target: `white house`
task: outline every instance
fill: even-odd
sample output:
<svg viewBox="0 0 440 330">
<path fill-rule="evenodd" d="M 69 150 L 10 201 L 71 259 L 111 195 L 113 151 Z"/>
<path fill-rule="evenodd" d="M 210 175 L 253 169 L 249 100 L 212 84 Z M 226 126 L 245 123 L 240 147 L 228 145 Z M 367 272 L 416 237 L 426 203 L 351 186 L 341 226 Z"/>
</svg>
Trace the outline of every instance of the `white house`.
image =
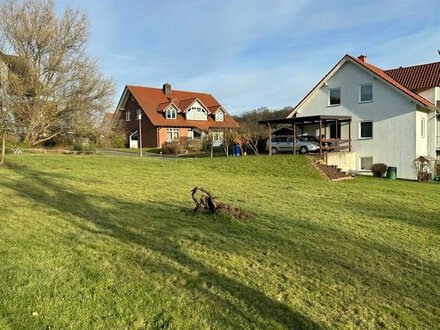
<svg viewBox="0 0 440 330">
<path fill-rule="evenodd" d="M 395 69 L 385 71 L 367 62 L 367 57 L 363 55 L 356 57 L 345 55 L 299 103 L 286 118 L 293 118 L 315 116 L 351 116 L 351 125 L 343 122 L 321 130 L 326 139 L 338 137 L 352 140 L 350 157 L 335 157 L 330 153 L 333 159 L 351 160 L 342 165 L 355 172 L 369 172 L 373 163 L 384 163 L 398 168 L 398 178 L 415 179 L 415 172 L 412 161 L 419 156 L 428 156 L 440 158 L 440 118 L 439 114 L 440 98 L 440 62 Z M 319 132 L 317 125 L 306 125 L 301 133 L 318 136 Z"/>
</svg>

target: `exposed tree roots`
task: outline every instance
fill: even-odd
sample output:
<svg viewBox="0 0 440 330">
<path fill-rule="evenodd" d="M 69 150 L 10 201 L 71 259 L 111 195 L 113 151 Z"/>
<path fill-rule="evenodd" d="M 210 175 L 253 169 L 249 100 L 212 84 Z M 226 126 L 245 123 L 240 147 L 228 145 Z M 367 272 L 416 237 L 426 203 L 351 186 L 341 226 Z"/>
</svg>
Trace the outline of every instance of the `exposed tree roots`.
<svg viewBox="0 0 440 330">
<path fill-rule="evenodd" d="M 201 187 L 195 187 L 191 190 L 192 194 L 191 196 L 196 206 L 193 211 L 195 213 L 204 213 L 219 214 L 223 214 L 231 216 L 236 219 L 241 220 L 247 219 L 250 217 L 249 214 L 238 208 L 225 203 L 218 202 L 216 197 L 212 193 L 205 189 Z M 200 194 L 200 197 L 196 196 Z"/>
</svg>

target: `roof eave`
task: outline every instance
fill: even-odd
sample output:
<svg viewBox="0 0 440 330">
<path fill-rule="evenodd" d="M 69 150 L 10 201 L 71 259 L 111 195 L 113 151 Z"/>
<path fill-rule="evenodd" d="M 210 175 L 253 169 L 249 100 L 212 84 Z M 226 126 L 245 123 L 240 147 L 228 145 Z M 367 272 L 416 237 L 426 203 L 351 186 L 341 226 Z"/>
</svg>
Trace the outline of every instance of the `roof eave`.
<svg viewBox="0 0 440 330">
<path fill-rule="evenodd" d="M 332 77 L 334 73 L 338 71 L 341 66 L 347 62 L 350 58 L 351 57 L 347 54 L 342 57 L 328 73 L 321 79 L 299 103 L 295 106 L 291 112 L 287 117 L 288 118 L 292 118 L 305 103 L 309 101 L 318 89 L 321 88 L 326 81 L 327 80 Z"/>
<path fill-rule="evenodd" d="M 128 99 L 128 93 L 130 92 L 129 87 L 127 84 L 124 88 L 124 90 L 119 100 L 116 108 L 113 114 L 114 114 L 110 122 L 110 128 L 113 128 L 115 124 L 119 119 L 120 118 L 121 110 L 123 110 L 127 99 Z"/>
</svg>

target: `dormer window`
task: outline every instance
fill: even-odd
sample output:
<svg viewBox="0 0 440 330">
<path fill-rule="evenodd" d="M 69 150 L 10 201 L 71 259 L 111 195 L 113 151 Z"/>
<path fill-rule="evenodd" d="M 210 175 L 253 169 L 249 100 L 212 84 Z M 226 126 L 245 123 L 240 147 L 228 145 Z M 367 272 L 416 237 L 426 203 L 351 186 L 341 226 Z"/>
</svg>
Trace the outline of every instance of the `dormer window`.
<svg viewBox="0 0 440 330">
<path fill-rule="evenodd" d="M 176 119 L 177 117 L 177 110 L 173 107 L 169 107 L 166 111 L 166 118 L 169 119 Z"/>
<path fill-rule="evenodd" d="M 222 110 L 218 110 L 215 114 L 215 121 L 224 121 L 224 112 Z"/>
<path fill-rule="evenodd" d="M 189 109 L 188 110 L 186 116 L 188 120 L 207 120 L 207 111 L 203 108 L 199 106 L 193 106 Z"/>
</svg>

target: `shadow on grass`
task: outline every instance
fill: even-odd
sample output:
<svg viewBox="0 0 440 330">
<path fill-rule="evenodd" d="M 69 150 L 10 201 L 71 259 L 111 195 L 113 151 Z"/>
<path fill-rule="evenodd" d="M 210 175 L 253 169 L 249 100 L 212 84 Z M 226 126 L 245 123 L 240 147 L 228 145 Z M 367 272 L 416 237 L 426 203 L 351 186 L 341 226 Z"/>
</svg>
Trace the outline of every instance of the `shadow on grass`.
<svg viewBox="0 0 440 330">
<path fill-rule="evenodd" d="M 303 273 L 313 276 L 320 276 L 320 280 L 342 282 L 346 287 L 359 286 L 361 291 L 366 290 L 409 313 L 412 308 L 422 309 L 428 306 L 438 306 L 438 289 L 434 286 L 438 281 L 439 268 L 437 264 L 430 264 L 421 260 L 415 255 L 401 251 L 397 248 L 353 233 L 342 232 L 324 225 L 297 220 L 292 235 L 250 222 L 244 225 L 233 222 L 222 221 L 222 226 L 206 225 L 206 229 L 192 220 L 176 219 L 182 206 L 158 202 L 138 203 L 112 196 L 87 195 L 62 182 L 69 179 L 68 175 L 43 173 L 24 167 L 11 165 L 10 169 L 21 175 L 22 179 L 11 183 L 8 187 L 30 201 L 44 205 L 61 213 L 73 215 L 68 220 L 81 230 L 100 235 L 105 235 L 127 244 L 133 244 L 155 252 L 189 270 L 184 272 L 172 264 L 160 264 L 147 257 L 133 260 L 146 270 L 150 267 L 165 275 L 176 274 L 187 281 L 176 284 L 194 296 L 205 296 L 222 310 L 214 312 L 217 318 L 231 327 L 237 326 L 222 312 L 228 309 L 230 314 L 239 315 L 251 325 L 256 326 L 252 315 L 258 314 L 263 320 L 271 320 L 270 325 L 288 328 L 321 328 L 325 327 L 280 302 L 270 297 L 254 286 L 239 281 L 219 272 L 184 252 L 179 244 L 178 239 L 197 240 L 191 233 L 191 226 L 204 231 L 201 243 L 225 253 L 246 255 L 252 249 L 262 253 L 268 249 L 288 251 L 288 257 L 304 262 Z M 409 213 L 402 219 L 394 218 L 386 207 L 359 204 L 359 209 L 367 213 L 378 210 L 394 220 L 409 223 L 415 220 L 430 229 L 432 224 L 425 224 L 421 219 L 434 216 L 430 211 L 404 209 Z M 213 292 L 220 291 L 242 303 L 237 305 Z M 276 225 L 282 224 L 284 220 L 260 213 L 259 217 L 271 218 Z M 407 298 L 415 302 L 407 308 L 400 305 L 400 301 Z M 201 221 L 208 220 L 202 217 L 196 217 Z M 261 328 L 268 324 L 258 323 Z"/>
<path fill-rule="evenodd" d="M 190 270 L 191 276 L 186 273 L 182 275 L 188 278 L 186 289 L 191 292 L 201 293 L 210 296 L 214 303 L 219 300 L 229 309 L 229 313 L 241 315 L 252 326 L 254 321 L 247 310 L 254 310 L 264 320 L 270 319 L 272 325 L 298 329 L 318 329 L 323 327 L 312 320 L 293 310 L 284 304 L 269 297 L 258 289 L 245 284 L 219 273 L 215 270 L 185 253 L 176 242 L 165 238 L 171 234 L 179 236 L 179 228 L 186 225 L 169 220 L 163 210 L 174 207 L 165 204 L 160 208 L 153 203 L 145 204 L 129 202 L 115 197 L 86 195 L 82 192 L 61 183 L 63 178 L 68 179 L 67 175 L 43 173 L 29 168 L 11 165 L 9 168 L 21 175 L 22 179 L 5 185 L 9 188 L 14 190 L 22 197 L 32 202 L 44 205 L 61 213 L 74 215 L 68 219 L 79 229 L 102 235 L 107 235 L 124 243 L 133 244 L 152 250 Z M 149 227 L 137 214 L 129 220 L 130 209 L 142 213 L 154 213 L 158 215 L 153 226 Z M 245 310 L 211 293 L 209 287 L 226 293 L 246 306 Z M 182 272 L 168 265 L 160 265 L 160 270 L 166 274 L 172 272 Z M 234 323 L 228 325 L 234 328 Z M 229 322 L 223 318 L 223 322 Z"/>
</svg>

